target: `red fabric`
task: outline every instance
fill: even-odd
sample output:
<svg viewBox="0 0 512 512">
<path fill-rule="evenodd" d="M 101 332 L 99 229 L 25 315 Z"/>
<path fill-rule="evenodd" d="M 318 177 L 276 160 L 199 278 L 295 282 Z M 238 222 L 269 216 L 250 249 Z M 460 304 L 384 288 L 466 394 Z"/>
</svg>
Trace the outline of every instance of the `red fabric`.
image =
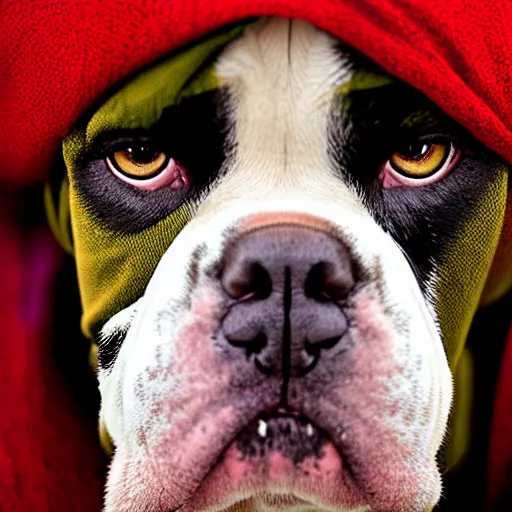
<svg viewBox="0 0 512 512">
<path fill-rule="evenodd" d="M 242 0 L 92 0 L 88 1 L 4 0 L 0 4 L 0 159 L 4 178 L 21 184 L 44 178 L 59 144 L 79 115 L 104 91 L 123 77 L 172 49 L 226 23 L 256 15 L 275 15 L 304 19 L 336 35 L 361 50 L 395 75 L 418 88 L 491 148 L 512 162 L 512 97 L 510 90 L 512 75 L 512 3 L 508 0 L 449 0 Z"/>
<path fill-rule="evenodd" d="M 3 183 L 28 184 L 44 179 L 61 141 L 81 113 L 112 85 L 161 55 L 221 25 L 250 16 L 273 15 L 303 19 L 329 31 L 365 53 L 387 70 L 419 89 L 487 145 L 512 163 L 512 2 L 506 0 L 220 0 L 62 0 L 0 1 L 0 172 Z M 9 475 L 0 481 L 2 507 L 13 502 L 12 510 L 23 510 L 18 497 L 20 485 L 28 494 L 27 510 L 51 510 L 50 499 L 57 503 L 52 510 L 79 510 L 81 501 L 65 506 L 66 496 L 96 494 L 97 486 L 69 474 L 77 460 L 86 460 L 87 448 L 79 447 L 88 437 L 79 423 L 72 405 L 59 387 L 42 339 L 37 338 L 38 326 L 25 325 L 18 311 L 24 271 L 19 235 L 4 225 L 0 234 L 2 285 L 0 292 L 0 312 L 3 324 L 0 354 L 3 395 L 0 420 L 0 473 Z M 494 441 L 492 494 L 501 481 L 499 460 L 506 460 L 505 447 L 512 449 L 501 433 Z M 511 395 L 502 390 L 495 407 L 505 415 L 494 423 L 507 432 L 512 420 L 506 409 Z M 512 349 L 509 343 L 500 390 L 507 389 L 512 363 Z M 51 428 L 42 421 L 43 412 L 58 419 Z M 45 370 L 36 361 L 45 362 Z M 43 457 L 52 455 L 51 462 Z"/>
<path fill-rule="evenodd" d="M 70 398 L 55 366 L 51 344 L 51 326 L 48 320 L 51 316 L 48 299 L 56 270 L 62 258 L 60 250 L 47 230 L 20 231 L 13 217 L 17 204 L 9 200 L 6 193 L 0 193 L 0 314 L 1 326 L 0 349 L 0 511 L 5 512 L 62 512 L 66 511 L 91 512 L 100 510 L 102 493 L 101 458 L 94 425 L 86 421 L 82 413 Z"/>
<path fill-rule="evenodd" d="M 493 434 L 491 440 L 489 452 L 489 503 L 494 506 L 493 510 L 506 510 L 505 506 L 512 504 L 512 329 L 511 327 L 502 361 L 495 400 L 495 408 L 492 429 Z"/>
</svg>

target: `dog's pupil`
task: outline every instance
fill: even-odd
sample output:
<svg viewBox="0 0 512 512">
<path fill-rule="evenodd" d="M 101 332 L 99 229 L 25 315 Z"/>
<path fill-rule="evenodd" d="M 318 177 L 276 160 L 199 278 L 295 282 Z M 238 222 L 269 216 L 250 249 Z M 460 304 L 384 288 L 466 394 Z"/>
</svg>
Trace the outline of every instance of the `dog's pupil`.
<svg viewBox="0 0 512 512">
<path fill-rule="evenodd" d="M 414 142 L 408 144 L 401 153 L 407 158 L 411 160 L 416 160 L 420 159 L 426 155 L 429 151 L 430 145 L 422 142 Z"/>
<path fill-rule="evenodd" d="M 128 148 L 127 152 L 128 152 L 132 161 L 139 164 L 147 164 L 152 162 L 157 156 L 158 152 L 148 146 L 138 146 L 140 147 Z"/>
</svg>

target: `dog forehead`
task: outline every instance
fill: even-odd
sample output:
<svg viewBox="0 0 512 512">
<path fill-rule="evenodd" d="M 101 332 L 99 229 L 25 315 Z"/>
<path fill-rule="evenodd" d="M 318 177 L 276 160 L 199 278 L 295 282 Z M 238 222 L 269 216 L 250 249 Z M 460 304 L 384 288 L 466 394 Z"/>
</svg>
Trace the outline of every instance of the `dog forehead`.
<svg viewBox="0 0 512 512">
<path fill-rule="evenodd" d="M 214 69 L 219 81 L 227 90 L 231 125 L 230 135 L 234 156 L 225 162 L 223 177 L 218 186 L 200 206 L 197 216 L 210 215 L 228 201 L 245 200 L 266 201 L 298 198 L 306 202 L 312 198 L 345 204 L 349 208 L 362 210 L 355 191 L 350 189 L 339 174 L 334 172 L 328 158 L 328 139 L 329 123 L 336 98 L 350 92 L 351 83 L 365 71 L 356 67 L 349 53 L 336 38 L 301 20 L 264 19 L 250 27 L 222 52 Z"/>
<path fill-rule="evenodd" d="M 300 89 L 314 87 L 327 91 L 336 83 L 349 80 L 352 74 L 346 53 L 340 51 L 341 45 L 339 40 L 310 24 L 299 20 L 276 18 L 261 19 L 251 26 L 236 40 L 230 43 L 220 56 L 217 66 L 217 72 L 221 79 L 230 83 L 236 82 L 242 87 L 251 88 L 257 85 L 264 87 L 270 82 L 274 87 L 286 89 L 292 87 Z"/>
</svg>

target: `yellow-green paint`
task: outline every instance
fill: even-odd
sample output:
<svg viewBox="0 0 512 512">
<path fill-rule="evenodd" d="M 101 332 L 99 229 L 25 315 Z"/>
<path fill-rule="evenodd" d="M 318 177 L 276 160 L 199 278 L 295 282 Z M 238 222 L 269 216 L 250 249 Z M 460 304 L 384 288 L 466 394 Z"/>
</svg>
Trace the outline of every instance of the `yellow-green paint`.
<svg viewBox="0 0 512 512">
<path fill-rule="evenodd" d="M 348 81 L 340 85 L 337 89 L 337 93 L 341 95 L 346 96 L 352 92 L 357 91 L 373 89 L 388 85 L 396 81 L 391 76 L 380 73 L 376 73 L 368 70 L 360 69 L 354 71 L 354 72 Z"/>
<path fill-rule="evenodd" d="M 94 329 L 101 325 L 113 315 L 136 301 L 143 293 L 159 261 L 174 239 L 191 217 L 191 209 L 186 203 L 167 217 L 140 232 L 131 234 L 114 232 L 102 223 L 94 213 L 94 205 L 88 204 L 88 198 L 80 196 L 76 184 L 77 162 L 100 134 L 113 130 L 143 128 L 148 128 L 159 120 L 165 108 L 175 104 L 183 97 L 201 93 L 218 87 L 213 64 L 209 61 L 222 47 L 240 35 L 246 26 L 240 26 L 217 35 L 173 56 L 143 72 L 105 102 L 86 124 L 77 127 L 63 142 L 63 154 L 69 181 L 69 202 L 64 199 L 59 214 L 50 208 L 50 221 L 64 242 L 62 215 L 68 218 L 66 209 L 69 205 L 76 263 L 83 311 L 82 330 L 86 336 L 92 337 Z"/>
<path fill-rule="evenodd" d="M 239 36 L 245 27 L 240 26 L 198 44 L 143 72 L 105 102 L 97 112 L 91 118 L 86 129 L 86 143 L 90 144 L 97 135 L 105 131 L 121 129 L 148 128 L 158 121 L 164 109 L 177 103 L 181 97 L 197 94 L 218 88 L 218 84 L 213 65 L 203 70 L 191 82 L 191 79 L 212 56 L 225 45 Z"/>
<path fill-rule="evenodd" d="M 462 224 L 461 229 L 454 240 L 447 247 L 442 257 L 435 287 L 436 306 L 446 352 L 452 369 L 454 369 L 462 350 L 475 312 L 478 307 L 483 289 L 500 239 L 507 201 L 507 169 L 503 165 L 499 170 L 496 179 L 489 183 L 486 193 L 472 213 L 468 221 Z"/>
</svg>

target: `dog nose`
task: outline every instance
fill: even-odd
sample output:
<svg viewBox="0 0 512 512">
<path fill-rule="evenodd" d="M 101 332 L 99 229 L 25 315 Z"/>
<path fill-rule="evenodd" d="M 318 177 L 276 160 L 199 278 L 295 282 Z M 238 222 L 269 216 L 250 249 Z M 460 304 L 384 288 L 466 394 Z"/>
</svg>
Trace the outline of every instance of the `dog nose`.
<svg viewBox="0 0 512 512">
<path fill-rule="evenodd" d="M 350 344 L 347 334 L 348 323 L 343 304 L 354 285 L 354 278 L 352 260 L 346 246 L 326 232 L 298 225 L 265 226 L 241 235 L 226 246 L 220 279 L 224 291 L 229 297 L 230 306 L 221 323 L 221 331 L 228 344 L 245 351 L 247 357 L 264 375 L 304 376 L 314 368 L 323 355 L 334 349 L 338 352 L 347 349 Z"/>
</svg>

